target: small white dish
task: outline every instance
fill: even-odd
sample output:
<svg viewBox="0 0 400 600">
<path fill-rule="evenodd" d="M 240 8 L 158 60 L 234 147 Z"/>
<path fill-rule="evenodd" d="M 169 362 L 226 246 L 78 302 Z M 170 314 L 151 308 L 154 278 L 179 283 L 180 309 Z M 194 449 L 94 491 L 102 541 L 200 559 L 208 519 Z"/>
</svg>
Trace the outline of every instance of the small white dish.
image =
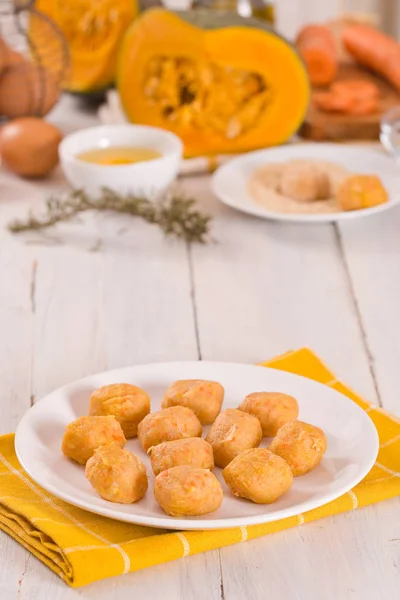
<svg viewBox="0 0 400 600">
<path fill-rule="evenodd" d="M 180 139 L 172 133 L 155 127 L 140 125 L 122 124 L 124 125 L 104 125 L 81 130 L 66 136 L 62 141 L 59 147 L 60 161 L 65 175 L 71 186 L 77 189 L 84 189 L 87 193 L 96 194 L 104 187 L 123 194 L 130 193 L 148 198 L 154 198 L 164 192 L 177 176 L 182 156 L 183 145 Z M 148 148 L 159 152 L 162 156 L 151 160 L 131 164 L 106 166 L 86 162 L 79 159 L 77 155 L 83 152 L 99 148 L 105 148 L 111 146 L 131 146 Z"/>
<path fill-rule="evenodd" d="M 212 191 L 221 202 L 239 211 L 267 219 L 303 223 L 322 223 L 361 218 L 380 213 L 390 209 L 399 204 L 400 200 L 400 168 L 393 158 L 384 153 L 381 149 L 366 148 L 362 146 L 350 146 L 328 143 L 308 143 L 304 144 L 294 144 L 263 150 L 242 155 L 221 166 L 214 174 L 212 180 Z M 379 176 L 389 195 L 388 202 L 372 208 L 353 211 L 346 211 L 334 213 L 314 214 L 301 214 L 277 212 L 271 211 L 254 200 L 248 190 L 248 182 L 255 169 L 265 164 L 288 161 L 295 159 L 308 159 L 325 161 L 339 164 L 353 173 L 375 174 Z"/>
<path fill-rule="evenodd" d="M 379 442 L 376 429 L 368 415 L 350 399 L 331 388 L 306 378 L 270 368 L 242 364 L 203 362 L 173 362 L 129 367 L 94 375 L 66 386 L 50 394 L 27 412 L 17 428 L 15 446 L 18 458 L 23 467 L 40 486 L 65 501 L 97 514 L 119 520 L 142 525 L 170 529 L 216 529 L 257 524 L 285 518 L 313 509 L 333 500 L 351 489 L 369 472 L 377 456 Z M 153 493 L 154 481 L 149 459 L 136 438 L 128 441 L 126 447 L 139 456 L 146 466 L 149 477 L 149 488 L 144 498 L 132 505 L 114 504 L 101 499 L 86 480 L 83 467 L 65 458 L 61 452 L 61 442 L 66 425 L 81 415 L 87 414 L 90 394 L 97 387 L 110 383 L 125 382 L 140 386 L 150 394 L 152 412 L 159 410 L 164 392 L 174 380 L 200 378 L 219 381 L 225 388 L 224 408 L 236 408 L 247 393 L 255 391 L 270 390 L 285 392 L 298 398 L 301 419 L 321 427 L 327 435 L 328 449 L 320 465 L 311 472 L 295 479 L 291 489 L 274 504 L 260 505 L 233 497 L 223 480 L 221 469 L 215 468 L 214 472 L 223 486 L 224 496 L 222 506 L 215 512 L 201 517 L 185 518 L 174 518 L 165 514 L 155 501 Z M 261 446 L 268 445 L 268 440 L 264 439 Z M 209 430 L 204 428 L 203 435 Z"/>
</svg>

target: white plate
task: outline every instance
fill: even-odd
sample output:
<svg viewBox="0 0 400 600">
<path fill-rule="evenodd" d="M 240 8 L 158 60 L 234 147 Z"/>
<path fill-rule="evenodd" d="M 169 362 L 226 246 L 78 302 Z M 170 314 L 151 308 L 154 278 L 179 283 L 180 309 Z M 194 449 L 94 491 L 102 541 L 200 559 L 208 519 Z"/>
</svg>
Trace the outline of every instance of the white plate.
<svg viewBox="0 0 400 600">
<path fill-rule="evenodd" d="M 292 516 L 325 504 L 351 489 L 369 472 L 377 456 L 378 440 L 376 429 L 367 414 L 349 399 L 332 389 L 305 378 L 277 370 L 252 365 L 204 362 L 176 362 L 131 367 L 107 372 L 85 378 L 51 393 L 29 410 L 18 426 L 15 443 L 17 455 L 23 467 L 38 484 L 59 498 L 92 512 L 119 520 L 148 526 L 172 529 L 214 529 L 262 523 Z M 219 510 L 208 515 L 192 518 L 175 518 L 167 516 L 159 507 L 153 497 L 153 478 L 148 458 L 137 440 L 129 440 L 126 447 L 136 453 L 146 464 L 150 476 L 149 489 L 145 497 L 136 504 L 124 505 L 110 503 L 98 497 L 84 476 L 84 468 L 62 456 L 60 446 L 65 426 L 79 416 L 87 414 L 90 393 L 99 386 L 119 382 L 132 383 L 144 388 L 151 395 L 152 411 L 158 410 L 165 390 L 175 379 L 201 378 L 220 381 L 226 389 L 224 408 L 236 407 L 247 393 L 263 390 L 279 391 L 294 395 L 298 399 L 301 419 L 321 427 L 327 434 L 328 448 L 321 464 L 311 473 L 295 479 L 292 488 L 273 505 L 258 505 L 249 501 L 237 499 L 231 494 L 223 481 L 220 468 L 214 471 L 224 488 L 224 500 Z"/>
<path fill-rule="evenodd" d="M 396 165 L 395 160 L 378 149 L 371 149 L 360 146 L 346 146 L 334 144 L 321 144 L 311 143 L 302 145 L 288 145 L 249 153 L 236 158 L 221 166 L 212 177 L 212 191 L 222 202 L 237 210 L 263 218 L 285 221 L 308 223 L 323 223 L 364 217 L 385 211 L 400 203 L 400 167 Z M 389 201 L 384 204 L 368 209 L 335 213 L 317 214 L 290 214 L 271 211 L 256 202 L 247 190 L 248 181 L 255 168 L 265 164 L 285 161 L 293 159 L 313 159 L 332 162 L 342 165 L 352 172 L 378 175 L 389 194 Z"/>
</svg>

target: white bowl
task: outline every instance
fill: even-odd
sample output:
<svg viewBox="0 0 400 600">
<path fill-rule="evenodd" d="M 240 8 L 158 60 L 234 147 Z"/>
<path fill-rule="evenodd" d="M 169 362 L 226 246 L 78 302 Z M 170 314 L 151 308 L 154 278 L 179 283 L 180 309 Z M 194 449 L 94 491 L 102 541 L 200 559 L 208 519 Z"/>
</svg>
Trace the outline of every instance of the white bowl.
<svg viewBox="0 0 400 600">
<path fill-rule="evenodd" d="M 131 193 L 148 198 L 155 198 L 167 189 L 177 176 L 182 155 L 183 146 L 181 141 L 176 135 L 161 129 L 149 126 L 124 124 L 122 125 L 108 125 L 93 127 L 81 130 L 66 136 L 62 141 L 59 147 L 60 161 L 65 175 L 72 188 L 83 189 L 90 194 L 98 194 L 102 187 L 106 187 L 119 193 Z M 80 153 L 98 148 L 105 148 L 111 146 L 131 146 L 148 148 L 159 152 L 162 156 L 158 158 L 133 164 L 105 166 L 86 162 L 76 157 Z"/>
</svg>

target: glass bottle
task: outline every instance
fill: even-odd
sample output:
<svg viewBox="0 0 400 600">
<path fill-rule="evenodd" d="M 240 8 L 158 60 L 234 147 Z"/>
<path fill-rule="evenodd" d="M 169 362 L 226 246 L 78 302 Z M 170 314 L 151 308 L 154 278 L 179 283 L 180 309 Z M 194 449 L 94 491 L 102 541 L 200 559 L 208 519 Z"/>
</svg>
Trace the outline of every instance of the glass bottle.
<svg viewBox="0 0 400 600">
<path fill-rule="evenodd" d="M 201 8 L 209 10 L 233 12 L 243 17 L 250 17 L 252 16 L 266 21 L 272 24 L 274 23 L 274 0 L 193 0 L 192 9 L 199 9 Z"/>
</svg>

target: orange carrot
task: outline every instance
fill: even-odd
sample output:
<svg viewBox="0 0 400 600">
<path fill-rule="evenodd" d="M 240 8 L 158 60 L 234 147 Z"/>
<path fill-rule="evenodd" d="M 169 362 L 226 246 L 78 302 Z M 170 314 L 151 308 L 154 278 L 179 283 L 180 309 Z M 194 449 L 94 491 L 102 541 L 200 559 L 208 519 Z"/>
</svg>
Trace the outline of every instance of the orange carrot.
<svg viewBox="0 0 400 600">
<path fill-rule="evenodd" d="M 361 98 L 353 102 L 352 107 L 348 110 L 346 114 L 358 116 L 364 116 L 369 115 L 375 113 L 379 110 L 379 102 L 377 98 L 369 97 L 371 98 Z"/>
<path fill-rule="evenodd" d="M 298 34 L 296 42 L 296 46 L 306 65 L 311 83 L 316 86 L 321 85 L 327 85 L 333 81 L 337 73 L 338 65 L 337 56 L 334 39 L 332 34 L 328 27 L 321 25 L 307 25 Z"/>
<path fill-rule="evenodd" d="M 315 104 L 319 109 L 328 112 L 336 112 L 344 114 L 363 116 L 376 112 L 379 108 L 380 92 L 378 88 L 374 83 L 360 79 L 350 79 L 334 82 L 330 87 L 329 91 L 316 93 L 313 95 Z"/>
<path fill-rule="evenodd" d="M 334 93 L 338 93 L 345 92 L 362 99 L 370 98 L 379 99 L 380 95 L 380 91 L 378 87 L 373 82 L 362 79 L 350 79 L 346 80 L 342 80 L 334 82 L 329 89 Z"/>
<path fill-rule="evenodd" d="M 350 26 L 343 31 L 343 43 L 348 51 L 358 62 L 374 71 L 383 77 L 400 91 L 400 45 L 392 38 L 372 27 L 367 25 L 358 24 Z"/>
<path fill-rule="evenodd" d="M 325 112 L 331 112 L 346 113 L 350 111 L 352 106 L 353 101 L 353 97 L 351 95 L 343 93 L 333 93 L 329 91 L 327 92 L 318 92 L 313 95 L 314 101 L 317 107 Z"/>
</svg>

